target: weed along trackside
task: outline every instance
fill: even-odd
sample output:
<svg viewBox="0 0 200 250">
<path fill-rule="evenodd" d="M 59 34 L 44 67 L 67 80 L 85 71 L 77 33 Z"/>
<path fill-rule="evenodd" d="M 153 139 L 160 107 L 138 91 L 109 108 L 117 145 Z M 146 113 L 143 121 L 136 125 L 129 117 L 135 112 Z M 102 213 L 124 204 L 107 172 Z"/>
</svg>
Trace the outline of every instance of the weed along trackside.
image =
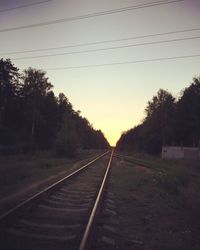
<svg viewBox="0 0 200 250">
<path fill-rule="evenodd" d="M 79 168 L 82 163 L 89 161 L 87 160 L 102 152 L 94 150 L 92 151 L 86 151 L 77 155 L 76 158 L 56 157 L 51 153 L 38 152 L 33 154 L 23 155 L 0 156 L 0 211 L 2 212 L 6 210 L 16 204 L 20 201 L 34 194 L 63 176 Z"/>
<path fill-rule="evenodd" d="M 118 211 L 120 227 L 119 237 L 121 240 L 121 249 L 143 249 L 147 250 L 164 249 L 168 250 L 170 249 L 177 250 L 182 249 L 186 250 L 190 249 L 195 250 L 199 249 L 200 245 L 200 241 L 198 236 L 200 232 L 199 222 L 200 216 L 200 195 L 199 191 L 200 187 L 200 172 L 197 164 L 181 161 L 167 161 L 156 158 L 149 157 L 144 158 L 134 157 L 129 155 L 128 159 L 124 155 L 122 161 L 120 157 L 116 157 L 113 164 L 116 166 L 112 169 L 113 183 L 114 189 L 117 196 L 116 200 Z"/>
</svg>

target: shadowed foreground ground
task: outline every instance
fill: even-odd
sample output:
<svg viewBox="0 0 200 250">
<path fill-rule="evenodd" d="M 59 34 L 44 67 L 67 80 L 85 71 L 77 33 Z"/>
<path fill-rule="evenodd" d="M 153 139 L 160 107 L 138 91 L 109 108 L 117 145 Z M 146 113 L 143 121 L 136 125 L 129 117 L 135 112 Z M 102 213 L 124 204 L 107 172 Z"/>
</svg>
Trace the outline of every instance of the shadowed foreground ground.
<svg viewBox="0 0 200 250">
<path fill-rule="evenodd" d="M 197 165 L 187 170 L 185 167 L 177 166 L 177 170 L 173 169 L 176 164 L 165 163 L 166 167 L 153 167 L 149 168 L 136 164 L 126 162 L 123 158 L 114 160 L 112 172 L 114 189 L 117 197 L 116 201 L 120 225 L 119 238 L 121 249 L 148 250 L 195 250 L 200 249 L 200 228 L 199 224 L 200 216 L 200 170 Z"/>
<path fill-rule="evenodd" d="M 146 159 L 142 158 L 134 163 L 135 159 L 131 155 L 128 162 L 125 157 L 114 158 L 112 165 L 111 177 L 112 181 L 110 185 L 115 196 L 117 221 L 116 240 L 118 249 L 151 250 L 200 250 L 200 241 L 199 237 L 200 233 L 200 169 L 198 164 L 175 161 L 163 161 L 159 159 Z M 0 211 L 5 211 L 8 207 L 12 207 L 20 198 L 22 199 L 34 193 L 42 187 L 49 184 L 64 174 L 68 173 L 77 168 L 92 157 L 100 152 L 88 152 L 78 158 L 73 160 L 49 158 L 45 156 L 38 158 L 34 157 L 30 160 L 21 156 L 1 159 L 1 198 Z M 9 202 L 1 203 L 6 200 Z M 81 160 L 87 158 L 86 161 Z M 142 160 L 144 164 L 139 162 Z"/>
</svg>

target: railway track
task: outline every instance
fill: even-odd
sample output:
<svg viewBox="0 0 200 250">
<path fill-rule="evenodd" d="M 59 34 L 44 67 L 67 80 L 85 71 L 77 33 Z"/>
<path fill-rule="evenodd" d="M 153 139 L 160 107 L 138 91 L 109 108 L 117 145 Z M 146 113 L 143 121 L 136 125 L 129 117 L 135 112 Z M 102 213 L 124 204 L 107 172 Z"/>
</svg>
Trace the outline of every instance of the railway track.
<svg viewBox="0 0 200 250">
<path fill-rule="evenodd" d="M 20 204 L 6 213 L 0 216 L 0 248 L 3 250 L 47 250 L 80 249 L 78 250 L 92 249 L 92 240 L 98 238 L 96 230 L 95 234 L 95 227 L 97 223 L 99 211 L 102 209 L 102 204 L 105 198 L 112 208 L 112 194 L 107 189 L 105 196 L 105 191 L 113 156 L 113 149 L 110 154 L 107 152 L 99 156 L 71 174 L 58 181 L 54 184 Z M 95 249 L 99 247 L 97 245 Z"/>
</svg>

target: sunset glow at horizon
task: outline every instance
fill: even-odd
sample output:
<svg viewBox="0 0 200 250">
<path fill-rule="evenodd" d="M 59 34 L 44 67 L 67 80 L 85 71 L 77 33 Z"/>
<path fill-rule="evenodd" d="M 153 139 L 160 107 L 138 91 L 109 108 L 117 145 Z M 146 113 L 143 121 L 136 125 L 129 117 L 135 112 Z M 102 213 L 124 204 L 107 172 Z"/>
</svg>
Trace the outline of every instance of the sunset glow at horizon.
<svg viewBox="0 0 200 250">
<path fill-rule="evenodd" d="M 156 1 L 148 0 L 124 1 L 116 0 L 104 1 L 80 0 L 69 0 L 49 1 L 27 7 L 16 8 L 16 7 L 36 3 L 36 0 L 19 0 L 15 1 L 5 0 L 0 3 L 0 10 L 6 10 L 0 13 L 0 30 L 32 24 L 47 22 L 76 17 L 75 20 L 51 24 L 0 32 L 1 38 L 1 46 L 0 57 L 9 58 L 21 71 L 29 67 L 46 70 L 50 82 L 54 85 L 54 90 L 57 95 L 61 92 L 65 94 L 76 110 L 80 110 L 82 116 L 87 118 L 95 129 L 101 129 L 111 145 L 114 147 L 122 132 L 134 127 L 140 123 L 144 117 L 144 110 L 147 104 L 160 88 L 166 89 L 178 98 L 180 91 L 191 84 L 193 77 L 200 76 L 200 0 L 194 0 L 176 1 L 155 6 L 138 8 L 126 11 L 84 18 L 79 18 L 85 15 L 121 9 L 126 7 L 149 4 Z M 12 52 L 25 52 L 21 53 L 9 54 Z M 165 35 L 155 35 L 163 33 Z M 177 32 L 182 30 L 186 32 Z M 34 52 L 30 50 L 39 50 Z"/>
</svg>

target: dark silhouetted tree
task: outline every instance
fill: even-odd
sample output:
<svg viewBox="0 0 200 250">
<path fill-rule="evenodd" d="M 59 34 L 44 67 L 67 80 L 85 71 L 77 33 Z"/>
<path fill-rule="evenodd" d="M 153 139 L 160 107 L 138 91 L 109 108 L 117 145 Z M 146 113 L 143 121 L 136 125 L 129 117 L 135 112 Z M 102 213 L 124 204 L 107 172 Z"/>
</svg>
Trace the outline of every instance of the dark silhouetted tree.
<svg viewBox="0 0 200 250">
<path fill-rule="evenodd" d="M 71 156 L 75 154 L 78 149 L 104 148 L 108 147 L 108 143 L 102 132 L 94 129 L 87 119 L 82 117 L 79 111 L 75 111 L 72 105 L 64 94 L 61 92 L 57 98 L 52 90 L 53 86 L 49 81 L 45 71 L 29 68 L 22 73 L 24 74 L 19 74 L 19 70 L 15 67 L 9 59 L 1 59 L 0 62 L 0 152 L 6 152 L 10 153 L 15 152 L 39 150 L 48 150 L 56 149 L 57 155 L 67 156 Z"/>
<path fill-rule="evenodd" d="M 149 101 L 145 111 L 146 116 L 143 123 L 128 131 L 122 134 L 117 144 L 118 148 L 126 150 L 133 150 L 156 154 L 160 153 L 162 145 L 171 145 L 196 146 L 200 146 L 200 78 L 194 78 L 191 85 L 183 90 L 181 95 L 178 101 L 168 92 L 164 90 L 159 90 L 156 96 L 153 97 L 151 101 Z"/>
<path fill-rule="evenodd" d="M 40 145 L 40 139 L 43 134 L 41 131 L 41 127 L 45 127 L 46 123 L 44 115 L 45 109 L 49 105 L 45 105 L 45 102 L 50 102 L 50 97 L 52 102 L 52 92 L 50 96 L 49 94 L 49 93 L 53 87 L 53 85 L 49 82 L 45 72 L 41 70 L 37 70 L 32 68 L 30 68 L 26 70 L 25 69 L 23 78 L 24 82 L 23 91 L 22 90 L 23 95 L 24 105 L 26 104 L 26 109 L 24 110 L 26 122 L 27 122 L 29 132 L 32 143 L 39 143 Z M 43 129 L 42 129 L 43 132 L 45 130 Z"/>
<path fill-rule="evenodd" d="M 153 154 L 159 154 L 161 151 L 162 145 L 171 145 L 174 140 L 175 107 L 176 109 L 175 103 L 175 99 L 168 91 L 160 89 L 157 93 L 157 95 L 153 97 L 151 101 L 149 101 L 145 110 L 146 115 L 143 123 L 128 131 L 122 134 L 120 139 L 117 144 L 118 147 L 123 149 L 139 151 L 145 152 Z"/>
<path fill-rule="evenodd" d="M 176 120 L 177 118 L 176 127 L 176 136 L 177 136 L 176 140 L 177 144 L 185 146 L 200 146 L 200 78 L 194 78 L 193 83 L 187 88 L 185 88 L 180 99 L 178 100 L 177 105 L 177 109 Z"/>
<path fill-rule="evenodd" d="M 4 147 L 4 152 L 12 152 L 16 150 L 16 147 L 20 140 L 18 134 L 18 130 L 20 126 L 20 104 L 19 93 L 21 85 L 20 84 L 20 76 L 18 68 L 14 66 L 14 64 L 8 59 L 1 59 L 0 62 L 0 148 Z"/>
</svg>

